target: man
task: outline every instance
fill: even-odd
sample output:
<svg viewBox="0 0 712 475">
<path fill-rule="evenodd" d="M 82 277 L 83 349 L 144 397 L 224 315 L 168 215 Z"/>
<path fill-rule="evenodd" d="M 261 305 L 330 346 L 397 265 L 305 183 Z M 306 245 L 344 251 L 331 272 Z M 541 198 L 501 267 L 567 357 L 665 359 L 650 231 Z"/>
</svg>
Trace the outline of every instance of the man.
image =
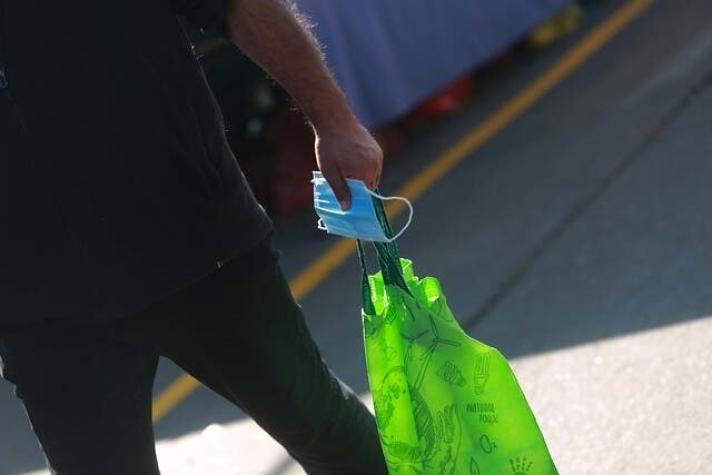
<svg viewBox="0 0 712 475">
<path fill-rule="evenodd" d="M 346 208 L 350 205 L 345 177 L 358 178 L 375 188 L 381 172 L 382 151 L 355 117 L 324 65 L 317 44 L 282 0 L 125 0 L 117 3 L 92 0 L 0 0 L 0 329 L 0 353 L 4 378 L 14 383 L 51 468 L 59 475 L 158 474 L 151 420 L 151 388 L 159 354 L 168 357 L 206 385 L 245 410 L 298 460 L 310 474 L 374 474 L 386 472 L 373 418 L 348 388 L 339 383 L 322 361 L 283 276 L 270 243 L 272 225 L 252 195 L 225 140 L 222 116 L 175 14 L 184 15 L 196 26 L 231 40 L 279 81 L 299 104 L 315 129 L 318 164 Z"/>
</svg>

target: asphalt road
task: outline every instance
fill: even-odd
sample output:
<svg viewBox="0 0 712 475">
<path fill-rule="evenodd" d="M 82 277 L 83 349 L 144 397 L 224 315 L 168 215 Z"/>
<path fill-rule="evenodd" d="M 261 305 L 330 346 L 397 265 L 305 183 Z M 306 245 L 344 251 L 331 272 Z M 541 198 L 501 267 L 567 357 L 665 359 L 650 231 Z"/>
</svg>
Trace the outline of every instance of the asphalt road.
<svg viewBox="0 0 712 475">
<path fill-rule="evenodd" d="M 498 348 L 511 359 L 562 474 L 691 474 L 712 472 L 712 421 L 710 373 L 712 366 L 712 228 L 712 51 L 712 2 L 705 0 L 659 0 L 564 82 L 417 200 L 415 222 L 400 242 L 402 253 L 414 260 L 421 275 L 439 276 L 455 314 L 473 336 Z M 156 425 L 160 462 L 165 473 L 262 474 L 302 473 L 269 437 L 231 406 L 201 387 Z M 418 136 L 404 153 L 386 167 L 385 191 L 394 189 L 555 62 L 580 36 L 575 36 L 541 53 L 522 58 L 482 85 L 476 101 L 464 111 Z M 367 397 L 359 317 L 359 275 L 354 257 L 302 301 L 314 335 L 329 363 L 355 390 Z M 43 460 L 9 384 L 0 381 L 0 475 L 11 475 L 42 469 Z M 280 228 L 284 268 L 293 276 L 334 241 L 315 230 L 313 215 L 307 213 Z M 157 393 L 180 373 L 171 363 L 162 362 L 156 386 Z"/>
</svg>

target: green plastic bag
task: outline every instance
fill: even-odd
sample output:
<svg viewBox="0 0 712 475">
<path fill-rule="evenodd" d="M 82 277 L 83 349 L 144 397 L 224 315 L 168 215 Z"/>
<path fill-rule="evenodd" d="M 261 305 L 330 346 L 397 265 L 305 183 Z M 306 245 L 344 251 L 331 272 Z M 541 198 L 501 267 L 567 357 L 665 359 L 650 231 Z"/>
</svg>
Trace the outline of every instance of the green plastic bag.
<svg viewBox="0 0 712 475">
<path fill-rule="evenodd" d="M 373 397 L 379 434 L 390 474 L 485 475 L 553 475 L 557 472 L 537 423 L 509 365 L 499 351 L 469 337 L 461 328 L 449 309 L 438 280 L 432 277 L 417 278 L 411 261 L 399 258 L 396 245 L 375 243 L 381 272 L 368 277 L 362 244 L 358 243 L 360 263 L 364 272 L 362 285 L 364 340 L 369 383 Z M 379 218 L 388 235 L 393 235 L 381 205 L 376 202 Z"/>
</svg>

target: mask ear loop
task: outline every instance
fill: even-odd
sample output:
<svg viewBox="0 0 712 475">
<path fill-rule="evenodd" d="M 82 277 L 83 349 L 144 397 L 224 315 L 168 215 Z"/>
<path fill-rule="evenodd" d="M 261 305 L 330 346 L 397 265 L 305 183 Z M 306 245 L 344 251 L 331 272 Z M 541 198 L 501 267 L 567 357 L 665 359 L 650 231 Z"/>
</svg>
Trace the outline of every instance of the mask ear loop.
<svg viewBox="0 0 712 475">
<path fill-rule="evenodd" d="M 406 223 L 402 229 L 393 237 L 387 240 L 388 244 L 393 242 L 402 236 L 409 227 L 411 225 L 414 214 L 414 208 L 411 202 L 407 198 L 401 197 L 396 196 L 386 197 L 374 192 L 366 187 L 366 191 L 371 195 L 375 197 L 384 201 L 392 201 L 394 200 L 403 202 L 408 207 L 409 211 L 409 215 Z"/>
</svg>

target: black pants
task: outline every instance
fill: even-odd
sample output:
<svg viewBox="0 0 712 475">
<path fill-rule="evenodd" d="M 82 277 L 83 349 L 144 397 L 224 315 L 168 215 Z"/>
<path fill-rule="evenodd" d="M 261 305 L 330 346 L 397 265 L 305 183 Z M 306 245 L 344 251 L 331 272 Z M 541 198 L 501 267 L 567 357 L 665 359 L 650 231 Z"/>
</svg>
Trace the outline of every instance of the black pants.
<svg viewBox="0 0 712 475">
<path fill-rule="evenodd" d="M 37 324 L 0 332 L 0 351 L 4 377 L 14 383 L 52 469 L 59 475 L 158 475 L 151 418 L 152 385 L 159 355 L 165 355 L 211 389 L 238 405 L 288 450 L 309 474 L 386 474 L 386 470 L 373 417 L 350 390 L 338 381 L 324 364 L 278 264 L 277 253 L 266 242 L 252 252 L 228 263 L 210 277 L 133 317 L 111 323 L 89 324 L 61 322 Z"/>
</svg>

